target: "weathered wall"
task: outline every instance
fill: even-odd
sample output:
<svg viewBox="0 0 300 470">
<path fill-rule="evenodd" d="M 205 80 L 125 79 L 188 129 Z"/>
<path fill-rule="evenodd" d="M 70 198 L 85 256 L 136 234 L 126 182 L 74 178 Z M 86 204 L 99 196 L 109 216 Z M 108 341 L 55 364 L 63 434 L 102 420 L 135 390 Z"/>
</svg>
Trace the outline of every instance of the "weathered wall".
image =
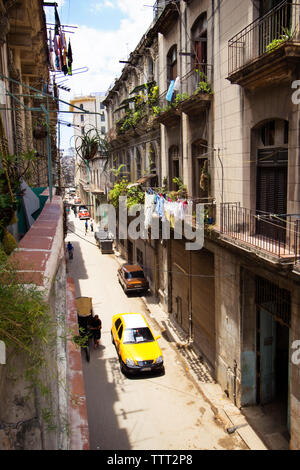
<svg viewBox="0 0 300 470">
<path fill-rule="evenodd" d="M 0 449 L 69 449 L 69 435 L 72 436 L 72 428 L 69 421 L 69 404 L 72 397 L 67 395 L 69 388 L 67 372 L 68 366 L 66 351 L 66 284 L 65 251 L 63 235 L 63 207 L 61 198 L 54 196 L 52 202 L 47 202 L 40 216 L 19 244 L 18 250 L 13 253 L 12 259 L 17 262 L 19 272 L 23 283 L 35 284 L 43 291 L 45 299 L 49 306 L 51 316 L 57 327 L 56 334 L 53 343 L 45 348 L 45 355 L 47 362 L 47 372 L 42 372 L 41 377 L 42 383 L 49 392 L 45 395 L 35 388 L 27 397 L 26 392 L 27 383 L 24 376 L 24 361 L 21 353 L 16 356 L 9 355 L 7 365 L 2 367 L 0 373 L 5 367 L 6 377 L 2 378 L 2 388 L 0 388 Z"/>
</svg>

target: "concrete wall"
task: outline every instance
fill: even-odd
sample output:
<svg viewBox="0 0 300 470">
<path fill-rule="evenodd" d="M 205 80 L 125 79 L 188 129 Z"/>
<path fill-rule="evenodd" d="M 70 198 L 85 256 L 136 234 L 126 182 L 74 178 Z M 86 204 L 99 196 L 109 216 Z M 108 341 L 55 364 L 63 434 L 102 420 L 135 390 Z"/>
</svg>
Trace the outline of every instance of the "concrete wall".
<svg viewBox="0 0 300 470">
<path fill-rule="evenodd" d="M 72 389 L 72 383 L 68 381 L 67 370 L 69 365 L 66 353 L 66 326 L 65 322 L 66 308 L 66 284 L 65 251 L 63 235 L 63 206 L 61 198 L 54 196 L 52 202 L 48 200 L 40 216 L 21 241 L 17 250 L 12 254 L 12 258 L 17 264 L 22 284 L 34 284 L 43 292 L 44 298 L 49 306 L 49 311 L 56 328 L 57 339 L 54 343 L 45 348 L 45 356 L 47 363 L 47 371 L 43 370 L 40 377 L 44 386 L 48 389 L 49 393 L 45 395 L 36 387 L 28 396 L 27 384 L 24 375 L 24 356 L 20 353 L 10 354 L 6 366 L 1 366 L 0 375 L 0 420 L 2 424 L 0 431 L 0 449 L 69 449 L 73 429 L 70 425 L 69 407 L 72 396 L 67 396 L 67 391 Z M 1 377 L 3 370 L 6 375 Z M 49 419 L 44 419 L 47 414 Z"/>
</svg>

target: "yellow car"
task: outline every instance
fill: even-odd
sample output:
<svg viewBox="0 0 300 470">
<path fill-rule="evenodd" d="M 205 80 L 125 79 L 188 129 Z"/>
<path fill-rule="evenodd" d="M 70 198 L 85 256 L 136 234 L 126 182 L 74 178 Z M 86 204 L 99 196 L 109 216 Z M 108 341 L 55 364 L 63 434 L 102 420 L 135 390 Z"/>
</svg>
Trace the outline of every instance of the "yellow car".
<svg viewBox="0 0 300 470">
<path fill-rule="evenodd" d="M 113 315 L 111 333 L 112 341 L 116 348 L 120 359 L 121 369 L 123 373 L 134 373 L 152 371 L 164 371 L 163 358 L 161 350 L 157 342 L 160 336 L 154 337 L 150 328 L 143 315 L 136 313 L 126 313 Z"/>
</svg>

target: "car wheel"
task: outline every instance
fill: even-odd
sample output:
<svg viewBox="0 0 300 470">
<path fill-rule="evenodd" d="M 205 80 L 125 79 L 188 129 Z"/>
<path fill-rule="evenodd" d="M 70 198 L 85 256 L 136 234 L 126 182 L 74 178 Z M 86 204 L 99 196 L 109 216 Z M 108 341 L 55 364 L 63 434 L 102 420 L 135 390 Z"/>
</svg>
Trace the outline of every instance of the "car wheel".
<svg viewBox="0 0 300 470">
<path fill-rule="evenodd" d="M 125 375 L 126 375 L 126 371 L 125 366 L 121 358 L 120 357 L 120 362 L 121 372 Z"/>
</svg>

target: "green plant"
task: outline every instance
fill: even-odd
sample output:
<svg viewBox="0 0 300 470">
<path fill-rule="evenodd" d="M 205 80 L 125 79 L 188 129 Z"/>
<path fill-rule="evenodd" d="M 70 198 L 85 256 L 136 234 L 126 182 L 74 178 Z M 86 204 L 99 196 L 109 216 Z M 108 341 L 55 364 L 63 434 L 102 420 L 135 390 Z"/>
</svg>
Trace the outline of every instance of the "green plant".
<svg viewBox="0 0 300 470">
<path fill-rule="evenodd" d="M 286 39 L 280 38 L 279 39 L 275 39 L 270 43 L 268 44 L 266 48 L 266 52 L 271 52 L 279 47 L 285 40 Z"/>
<path fill-rule="evenodd" d="M 159 95 L 159 87 L 157 86 L 152 86 L 148 92 L 148 103 L 151 105 L 153 105 L 157 103 Z"/>
<path fill-rule="evenodd" d="M 170 198 L 175 197 L 175 199 L 178 197 L 186 197 L 187 193 L 187 189 L 186 185 L 183 184 L 183 180 L 182 177 L 174 177 L 173 179 L 174 185 L 175 183 L 178 189 L 175 195 L 174 192 L 169 193 L 171 194 Z"/>
<path fill-rule="evenodd" d="M 182 102 L 183 101 L 190 98 L 189 94 L 185 93 L 181 94 L 178 94 L 176 95 L 174 103 L 175 105 L 176 106 Z"/>
<path fill-rule="evenodd" d="M 113 188 L 109 193 L 108 198 L 112 204 L 116 209 L 119 205 L 119 196 L 127 196 L 127 207 L 131 207 L 137 204 L 143 204 L 144 202 L 145 194 L 143 190 L 142 190 L 140 186 L 131 186 L 126 177 L 124 177 L 121 181 L 116 183 Z"/>
<path fill-rule="evenodd" d="M 200 93 L 203 93 L 212 94 L 212 92 L 210 84 L 205 81 L 201 81 L 198 86 L 195 92 L 193 93 L 196 95 Z"/>
<path fill-rule="evenodd" d="M 266 52 L 270 53 L 271 52 L 281 46 L 282 43 L 289 40 L 292 40 L 295 34 L 295 30 L 293 31 L 289 28 L 283 28 L 283 34 L 278 38 L 274 38 L 266 47 Z"/>
</svg>

